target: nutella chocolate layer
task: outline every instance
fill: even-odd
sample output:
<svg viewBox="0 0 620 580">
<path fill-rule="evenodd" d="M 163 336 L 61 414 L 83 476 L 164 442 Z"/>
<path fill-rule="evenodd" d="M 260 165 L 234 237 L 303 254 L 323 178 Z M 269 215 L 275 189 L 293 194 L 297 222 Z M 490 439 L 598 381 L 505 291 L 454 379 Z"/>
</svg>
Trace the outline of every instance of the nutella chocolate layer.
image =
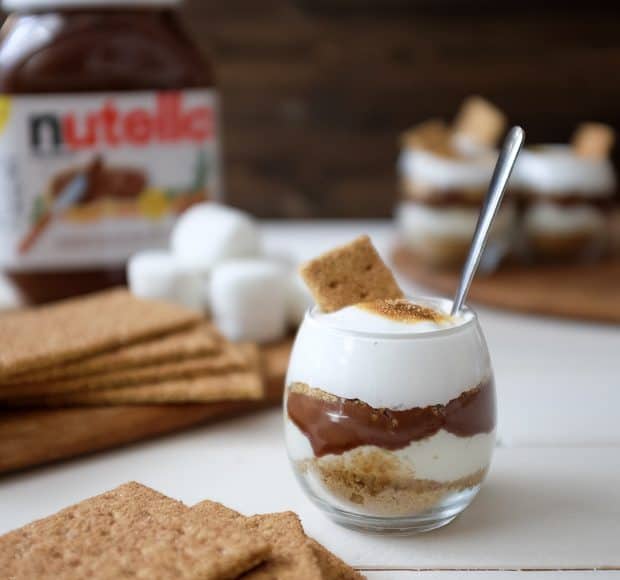
<svg viewBox="0 0 620 580">
<path fill-rule="evenodd" d="M 496 424 L 494 386 L 490 379 L 464 392 L 444 405 L 440 404 L 426 407 L 417 407 L 404 410 L 377 409 L 358 399 L 344 399 L 300 383 L 294 383 L 289 390 L 287 402 L 287 413 L 291 420 L 308 438 L 315 455 L 319 457 L 329 454 L 340 454 L 364 445 L 371 445 L 390 450 L 402 449 L 412 442 L 429 437 L 443 429 L 459 437 L 469 437 L 481 433 L 490 433 Z"/>
<path fill-rule="evenodd" d="M 419 192 L 413 193 L 410 188 L 404 189 L 405 199 L 409 201 L 432 207 L 472 207 L 479 208 L 484 197 L 485 191 L 484 189 L 469 190 L 465 189 L 444 189 L 439 192 Z"/>
</svg>

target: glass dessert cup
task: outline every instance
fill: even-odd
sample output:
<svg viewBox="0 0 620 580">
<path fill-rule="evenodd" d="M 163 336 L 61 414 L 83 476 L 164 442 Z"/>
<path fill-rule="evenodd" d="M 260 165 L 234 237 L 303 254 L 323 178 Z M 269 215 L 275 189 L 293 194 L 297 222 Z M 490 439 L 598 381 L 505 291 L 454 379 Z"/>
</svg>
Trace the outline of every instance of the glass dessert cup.
<svg viewBox="0 0 620 580">
<path fill-rule="evenodd" d="M 475 314 L 467 308 L 456 325 L 428 330 L 365 332 L 335 327 L 325 320 L 327 316 L 315 308 L 307 312 L 296 338 L 287 374 L 284 405 L 285 434 L 288 453 L 296 476 L 309 498 L 334 521 L 346 526 L 373 532 L 406 534 L 427 531 L 446 525 L 467 508 L 477 494 L 488 470 L 495 442 L 496 409 L 493 378 L 488 350 Z M 451 304 L 449 300 L 419 298 L 414 301 L 448 314 Z"/>
</svg>

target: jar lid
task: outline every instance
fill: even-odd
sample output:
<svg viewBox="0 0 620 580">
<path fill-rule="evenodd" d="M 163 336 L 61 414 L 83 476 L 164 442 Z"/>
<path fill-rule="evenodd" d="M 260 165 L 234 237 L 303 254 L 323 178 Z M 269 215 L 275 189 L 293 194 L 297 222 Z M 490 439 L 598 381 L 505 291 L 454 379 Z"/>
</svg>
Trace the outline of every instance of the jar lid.
<svg viewBox="0 0 620 580">
<path fill-rule="evenodd" d="M 180 4 L 183 0 L 1 0 L 2 9 L 9 11 L 41 10 L 43 9 L 51 11 L 58 8 L 88 8 L 92 7 L 111 8 L 117 7 L 150 6 L 154 7 L 163 6 L 170 6 Z"/>
</svg>

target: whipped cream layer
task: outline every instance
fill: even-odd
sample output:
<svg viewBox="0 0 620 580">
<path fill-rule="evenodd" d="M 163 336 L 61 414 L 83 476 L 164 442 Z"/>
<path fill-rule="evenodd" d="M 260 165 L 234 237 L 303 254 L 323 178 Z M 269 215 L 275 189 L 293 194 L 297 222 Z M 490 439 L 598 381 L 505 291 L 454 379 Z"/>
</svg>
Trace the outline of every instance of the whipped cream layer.
<svg viewBox="0 0 620 580">
<path fill-rule="evenodd" d="M 561 206 L 550 203 L 537 203 L 530 206 L 526 211 L 523 217 L 523 227 L 528 234 L 571 234 L 577 232 L 604 232 L 606 227 L 606 220 L 604 212 L 597 208 L 589 205 Z"/>
<path fill-rule="evenodd" d="M 409 201 L 404 201 L 398 207 L 396 215 L 400 229 L 408 241 L 417 242 L 423 242 L 429 238 L 438 237 L 461 240 L 469 242 L 473 236 L 480 211 L 477 207 L 436 207 Z M 491 236 L 503 236 L 510 232 L 516 218 L 515 204 L 506 201 L 498 212 L 492 227 Z"/>
<path fill-rule="evenodd" d="M 490 362 L 484 340 L 473 314 L 466 310 L 460 317 L 448 317 L 450 301 L 416 300 L 417 304 L 435 309 L 441 314 L 440 318 L 406 322 L 401 319 L 393 319 L 356 305 L 328 314 L 313 309 L 307 314 L 296 338 L 289 366 L 286 383 L 300 382 L 346 399 L 360 399 L 372 407 L 399 410 L 445 403 L 487 379 L 490 374 Z"/>
<path fill-rule="evenodd" d="M 518 158 L 513 177 L 513 183 L 529 191 L 552 196 L 575 192 L 581 195 L 594 197 L 612 195 L 616 185 L 616 176 L 611 162 L 607 159 L 600 160 L 585 158 L 577 155 L 569 145 L 543 145 L 538 147 L 523 150 Z"/>
<path fill-rule="evenodd" d="M 391 452 L 407 466 L 411 468 L 417 479 L 424 479 L 441 482 L 449 482 L 463 478 L 487 467 L 490 461 L 495 443 L 495 431 L 477 434 L 470 437 L 458 437 L 444 430 L 440 430 L 432 436 L 419 441 L 414 441 L 404 448 Z M 314 459 L 313 450 L 307 438 L 287 416 L 285 420 L 285 435 L 288 452 L 292 462 Z M 369 445 L 356 448 L 356 453 L 360 450 L 382 450 L 378 447 Z M 346 458 L 352 451 L 341 454 Z"/>
<path fill-rule="evenodd" d="M 408 149 L 401 153 L 398 164 L 401 175 L 408 180 L 437 188 L 436 194 L 441 195 L 441 189 L 472 188 L 485 188 L 490 181 L 497 156 L 494 152 L 487 152 L 470 156 L 462 156 L 450 157 L 442 156 L 426 150 Z"/>
</svg>

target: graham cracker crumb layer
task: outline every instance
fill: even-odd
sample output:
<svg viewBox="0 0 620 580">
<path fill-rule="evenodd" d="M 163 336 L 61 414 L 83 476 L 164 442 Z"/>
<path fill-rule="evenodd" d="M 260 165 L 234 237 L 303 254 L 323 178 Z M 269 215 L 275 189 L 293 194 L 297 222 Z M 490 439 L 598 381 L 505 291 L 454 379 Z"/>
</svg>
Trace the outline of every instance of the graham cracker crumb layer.
<svg viewBox="0 0 620 580">
<path fill-rule="evenodd" d="M 332 394 L 317 388 L 310 387 L 308 384 L 300 382 L 294 382 L 289 385 L 288 390 L 291 392 L 311 397 L 328 402 L 338 402 L 340 398 Z"/>
<path fill-rule="evenodd" d="M 479 485 L 487 474 L 486 467 L 464 477 L 446 482 L 417 478 L 412 468 L 389 451 L 377 449 L 360 448 L 341 456 L 328 456 L 300 461 L 295 464 L 301 473 L 312 474 L 339 500 L 363 507 L 364 511 L 379 516 L 399 516 L 414 515 L 432 508 L 442 501 L 448 494 L 465 490 Z"/>
<path fill-rule="evenodd" d="M 347 244 L 336 248 L 302 265 L 300 269 L 300 273 L 318 305 L 325 312 L 331 312 L 360 302 L 382 298 L 402 298 L 403 294 L 390 270 L 383 261 L 372 244 L 368 236 L 362 236 Z"/>
</svg>

